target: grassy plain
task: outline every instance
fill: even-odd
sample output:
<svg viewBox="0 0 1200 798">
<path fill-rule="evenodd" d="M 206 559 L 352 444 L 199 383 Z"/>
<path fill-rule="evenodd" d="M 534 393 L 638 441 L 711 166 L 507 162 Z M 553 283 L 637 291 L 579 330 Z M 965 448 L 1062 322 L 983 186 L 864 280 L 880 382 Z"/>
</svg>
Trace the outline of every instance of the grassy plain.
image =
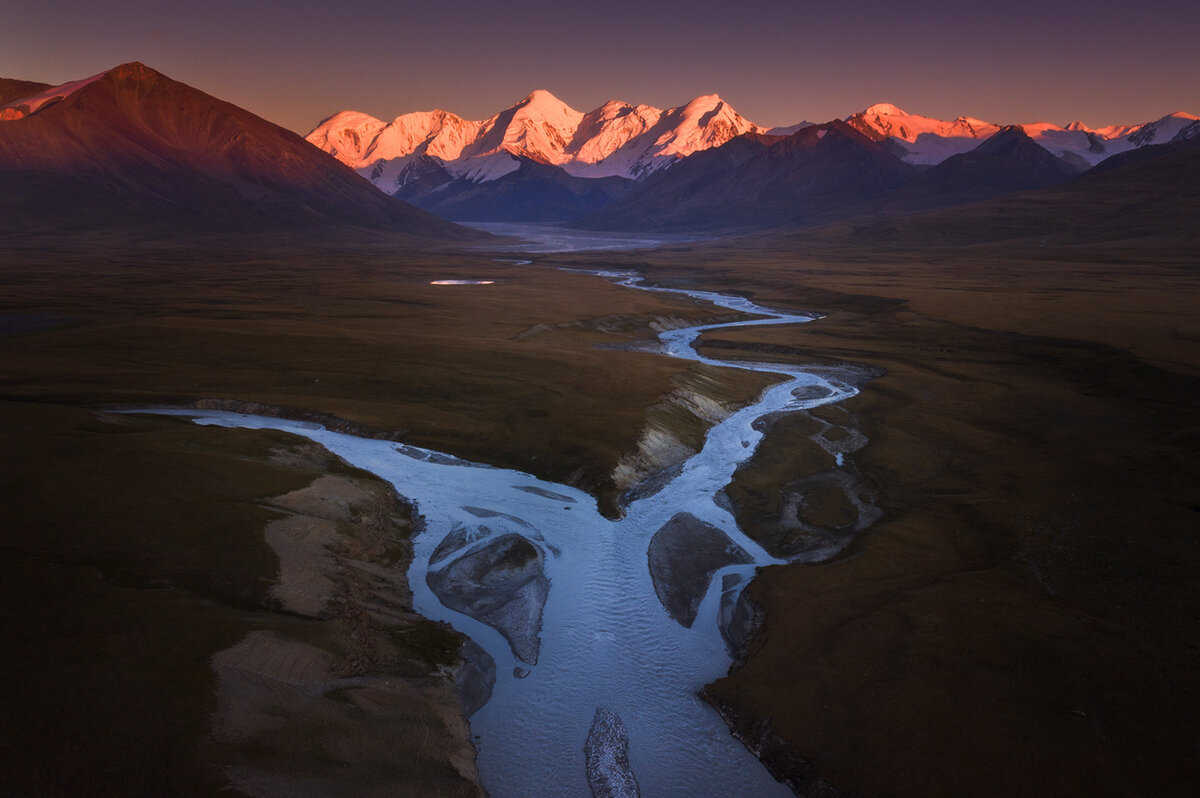
<svg viewBox="0 0 1200 798">
<path fill-rule="evenodd" d="M 11 333 L 3 339 L 5 362 L 0 397 L 89 406 L 187 403 L 201 399 L 230 399 L 337 416 L 367 431 L 576 484 L 596 493 L 610 512 L 615 510 L 612 470 L 622 455 L 636 449 L 648 408 L 676 388 L 701 382 L 712 397 L 733 403 L 749 401 L 766 382 L 751 375 L 694 367 L 623 347 L 654 338 L 650 324 L 713 317 L 713 311 L 682 300 L 631 291 L 588 276 L 505 262 L 477 253 L 400 252 L 381 245 L 350 250 L 277 247 L 261 251 L 161 247 L 103 255 L 41 248 L 6 255 L 1 313 Z M 676 418 L 677 435 L 694 444 L 702 439 L 704 424 Z M 448 278 L 496 280 L 489 286 L 432 286 L 429 281 Z"/>
</svg>

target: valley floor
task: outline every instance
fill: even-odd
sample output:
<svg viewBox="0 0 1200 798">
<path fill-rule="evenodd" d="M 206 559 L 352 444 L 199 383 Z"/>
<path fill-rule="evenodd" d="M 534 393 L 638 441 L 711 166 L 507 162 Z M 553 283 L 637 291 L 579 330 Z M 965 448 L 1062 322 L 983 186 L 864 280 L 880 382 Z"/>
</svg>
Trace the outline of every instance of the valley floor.
<svg viewBox="0 0 1200 798">
<path fill-rule="evenodd" d="M 684 253 L 654 262 L 649 277 L 737 286 L 758 301 L 824 310 L 829 317 L 809 326 L 714 334 L 707 344 L 722 356 L 849 360 L 888 369 L 826 420 L 861 425 L 871 442 L 850 461 L 877 491 L 884 515 L 850 555 L 825 565 L 767 568 L 749 590 L 766 617 L 742 667 L 707 691 L 737 733 L 802 794 L 883 796 L 1028 795 L 1187 795 L 1200 775 L 1192 741 L 1200 716 L 1200 652 L 1194 629 L 1200 610 L 1200 405 L 1200 324 L 1195 260 L 1181 253 L 1064 252 L 1034 260 L 1009 252 L 840 252 L 819 260 L 797 252 L 750 252 L 716 248 L 697 271 Z M 743 527 L 770 536 L 816 506 L 785 500 L 819 466 L 809 427 L 792 418 L 778 424 L 730 489 Z"/>
<path fill-rule="evenodd" d="M 81 407 L 233 399 L 336 416 L 363 429 L 588 488 L 611 513 L 622 487 L 612 476 L 652 427 L 694 447 L 706 423 L 664 397 L 702 395 L 733 406 L 757 394 L 763 381 L 723 370 L 701 370 L 640 351 L 653 329 L 713 313 L 685 302 L 629 291 L 551 267 L 638 268 L 654 280 L 749 293 L 758 302 L 827 313 L 817 324 L 716 332 L 704 340 L 720 356 L 865 363 L 888 371 L 827 417 L 863 428 L 871 443 L 847 461 L 876 493 L 884 515 L 846 556 L 825 565 L 768 568 L 750 588 L 766 619 L 741 668 L 707 690 L 736 731 L 803 795 L 1187 795 L 1200 775 L 1191 743 L 1200 713 L 1196 620 L 1200 615 L 1200 410 L 1200 290 L 1194 253 L 1139 251 L 814 251 L 790 240 L 681 245 L 648 253 L 537 256 L 532 265 L 501 263 L 480 253 L 142 251 L 89 253 L 15 248 L 0 266 L 4 496 L 5 637 L 4 788 L 70 795 L 95 774 L 111 794 L 149 794 L 180 783 L 266 794 L 280 773 L 321 780 L 300 762 L 347 763 L 330 741 L 350 729 L 390 729 L 399 744 L 439 750 L 426 768 L 448 789 L 473 790 L 454 744 L 454 725 L 439 707 L 400 720 L 370 684 L 296 711 L 325 743 L 262 742 L 263 722 L 281 708 L 248 704 L 235 746 L 221 666 L 258 661 L 245 641 L 266 639 L 323 679 L 397 672 L 448 695 L 429 669 L 455 657 L 457 643 L 436 631 L 387 633 L 380 618 L 306 616 L 273 593 L 284 557 L 263 536 L 268 523 L 299 512 L 282 498 L 338 468 L 328 462 L 270 459 L 289 440 L 238 431 L 197 430 L 169 420 L 118 423 Z M 818 464 L 804 424 L 780 421 L 729 491 L 747 533 L 765 537 L 785 529 L 788 511 L 845 515 L 847 508 L 784 501 Z M 436 279 L 495 279 L 495 285 L 429 286 Z M 372 759 L 367 780 L 397 775 Z"/>
</svg>

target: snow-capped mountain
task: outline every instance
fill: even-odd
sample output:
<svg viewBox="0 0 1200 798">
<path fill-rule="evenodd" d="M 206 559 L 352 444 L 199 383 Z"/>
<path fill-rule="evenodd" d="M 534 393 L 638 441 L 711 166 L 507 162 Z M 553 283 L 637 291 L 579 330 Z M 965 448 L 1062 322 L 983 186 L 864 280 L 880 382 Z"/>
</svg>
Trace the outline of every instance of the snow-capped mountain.
<svg viewBox="0 0 1200 798">
<path fill-rule="evenodd" d="M 1196 120 L 1186 126 L 1176 134 L 1172 141 L 1179 142 L 1200 138 L 1200 120 Z"/>
<path fill-rule="evenodd" d="M 947 121 L 908 113 L 891 104 L 881 102 L 847 118 L 847 122 L 864 133 L 890 139 L 900 147 L 906 162 L 921 165 L 938 164 L 950 157 L 973 150 L 981 140 L 992 136 L 1000 129 L 999 125 L 963 116 Z M 1049 122 L 1038 122 L 1021 125 L 1027 135 L 1053 154 L 1080 168 L 1090 167 L 1115 154 L 1143 146 L 1170 141 L 1196 120 L 1196 116 L 1182 112 L 1176 112 L 1155 121 L 1137 125 L 1116 125 L 1094 129 L 1076 121 L 1063 127 Z"/>
<path fill-rule="evenodd" d="M 716 95 L 699 96 L 684 106 L 664 110 L 612 100 L 587 114 L 575 110 L 546 90 L 535 91 L 515 105 L 484 121 L 469 121 L 443 110 L 404 114 L 387 123 L 358 112 L 344 111 L 325 120 L 306 137 L 309 141 L 360 172 L 386 193 L 395 193 L 414 175 L 414 163 L 421 160 L 420 175 L 429 175 L 429 158 L 437 159 L 450 177 L 482 182 L 494 180 L 518 169 L 521 158 L 560 167 L 572 176 L 641 178 L 693 153 L 723 144 L 744 132 L 764 132 Z"/>
<path fill-rule="evenodd" d="M 964 116 L 948 121 L 908 113 L 891 104 L 879 103 L 847 118 L 847 123 L 863 132 L 871 130 L 884 136 L 899 139 L 914 145 L 923 136 L 934 136 L 944 139 L 981 139 L 989 137 L 999 129 L 998 125 Z"/>
<path fill-rule="evenodd" d="M 1126 138 L 1136 146 L 1140 147 L 1152 144 L 1160 144 L 1172 141 L 1183 131 L 1188 128 L 1200 118 L 1184 112 L 1175 112 L 1158 120 L 1145 124 L 1132 131 Z"/>
</svg>

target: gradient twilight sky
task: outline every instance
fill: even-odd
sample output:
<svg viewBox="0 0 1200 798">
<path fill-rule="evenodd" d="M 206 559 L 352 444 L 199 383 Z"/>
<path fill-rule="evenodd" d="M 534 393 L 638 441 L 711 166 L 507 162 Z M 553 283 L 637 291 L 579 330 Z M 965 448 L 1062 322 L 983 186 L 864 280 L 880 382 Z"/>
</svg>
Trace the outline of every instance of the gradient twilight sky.
<svg viewBox="0 0 1200 798">
<path fill-rule="evenodd" d="M 1001 123 L 1081 120 L 1092 126 L 1150 121 L 1178 109 L 1200 114 L 1200 2 L 1192 0 L 1004 0 L 986 3 L 948 0 L 689 0 L 520 0 L 446 3 L 373 0 L 124 0 L 0 0 L 0 76 L 61 84 L 134 59 L 302 134 L 339 109 L 356 109 L 386 120 L 406 112 L 442 107 L 469 119 L 483 119 L 543 87 L 581 112 L 612 98 L 670 108 L 701 94 L 718 93 L 744 116 L 764 127 L 844 117 L 876 102 L 891 102 L 910 112 L 943 118 L 967 115 Z"/>
</svg>

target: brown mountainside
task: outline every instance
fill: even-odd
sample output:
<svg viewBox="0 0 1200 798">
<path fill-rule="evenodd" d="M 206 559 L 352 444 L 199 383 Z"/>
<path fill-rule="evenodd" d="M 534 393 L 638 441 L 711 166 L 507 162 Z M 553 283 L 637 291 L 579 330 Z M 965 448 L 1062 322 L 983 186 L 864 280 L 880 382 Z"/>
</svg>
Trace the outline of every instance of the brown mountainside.
<svg viewBox="0 0 1200 798">
<path fill-rule="evenodd" d="M 33 95 L 51 87 L 50 84 L 6 78 L 0 78 L 0 106 L 6 105 L 19 99 Z"/>
<path fill-rule="evenodd" d="M 115 67 L 98 80 L 26 118 L 0 123 L 0 233 L 121 228 L 208 232 L 325 231 L 354 228 L 422 236 L 462 238 L 473 234 L 381 193 L 354 172 L 294 134 L 236 106 L 167 77 L 137 62 Z"/>
<path fill-rule="evenodd" d="M 853 220 L 810 232 L 801 236 L 858 245 L 953 246 L 1025 241 L 1041 246 L 1048 244 L 1085 245 L 1130 242 L 1160 246 L 1200 245 L 1200 141 L 1192 140 L 1144 147 L 1112 158 L 1064 184 L 932 212 Z"/>
<path fill-rule="evenodd" d="M 826 124 L 807 127 L 788 137 L 744 134 L 719 147 L 699 152 L 650 177 L 618 202 L 578 222 L 584 228 L 618 230 L 713 231 L 753 230 L 779 226 L 807 226 L 844 217 L 869 206 L 876 196 L 913 180 L 918 172 L 894 156 L 888 149 L 838 120 Z"/>
</svg>

